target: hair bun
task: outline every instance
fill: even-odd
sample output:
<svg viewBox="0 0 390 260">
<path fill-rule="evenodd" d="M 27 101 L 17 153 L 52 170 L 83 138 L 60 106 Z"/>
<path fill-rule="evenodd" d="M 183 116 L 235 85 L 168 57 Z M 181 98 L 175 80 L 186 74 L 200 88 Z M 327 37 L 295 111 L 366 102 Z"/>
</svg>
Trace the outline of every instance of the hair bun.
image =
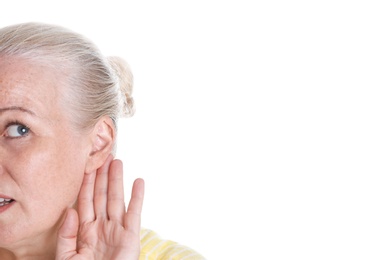
<svg viewBox="0 0 390 260">
<path fill-rule="evenodd" d="M 121 104 L 120 105 L 120 116 L 125 117 L 129 117 L 133 115 L 135 111 L 134 101 L 132 97 L 133 85 L 133 76 L 129 65 L 124 59 L 115 56 L 111 56 L 107 58 L 111 67 L 116 75 L 119 87 Z"/>
</svg>

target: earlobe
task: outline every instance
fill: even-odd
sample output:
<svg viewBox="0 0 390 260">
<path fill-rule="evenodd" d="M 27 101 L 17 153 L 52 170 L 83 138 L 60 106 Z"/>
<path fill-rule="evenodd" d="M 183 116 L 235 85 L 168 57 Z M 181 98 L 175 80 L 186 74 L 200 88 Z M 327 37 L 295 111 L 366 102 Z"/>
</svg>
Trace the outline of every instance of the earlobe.
<svg viewBox="0 0 390 260">
<path fill-rule="evenodd" d="M 91 172 L 97 169 L 102 166 L 106 159 L 112 151 L 114 143 L 115 137 L 115 127 L 113 123 L 111 117 L 105 116 L 100 119 L 95 126 L 91 134 L 91 140 L 92 142 L 91 149 L 85 171 L 87 172 Z"/>
</svg>

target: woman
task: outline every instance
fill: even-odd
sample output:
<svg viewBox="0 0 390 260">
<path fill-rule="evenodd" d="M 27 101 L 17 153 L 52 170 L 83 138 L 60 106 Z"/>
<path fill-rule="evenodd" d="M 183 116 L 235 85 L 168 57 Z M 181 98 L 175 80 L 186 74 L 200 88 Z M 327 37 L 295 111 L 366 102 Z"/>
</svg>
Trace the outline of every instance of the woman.
<svg viewBox="0 0 390 260">
<path fill-rule="evenodd" d="M 0 29 L 0 224 L 0 259 L 195 259 L 204 259 L 192 250 L 158 238 L 155 233 L 140 228 L 140 216 L 143 202 L 144 184 L 142 179 L 137 179 L 133 185 L 132 197 L 126 210 L 124 203 L 122 163 L 114 158 L 116 134 L 116 124 L 118 117 L 133 114 L 132 89 L 132 76 L 126 64 L 119 58 L 105 58 L 91 42 L 79 35 L 60 27 L 42 24 L 28 23 Z"/>
</svg>

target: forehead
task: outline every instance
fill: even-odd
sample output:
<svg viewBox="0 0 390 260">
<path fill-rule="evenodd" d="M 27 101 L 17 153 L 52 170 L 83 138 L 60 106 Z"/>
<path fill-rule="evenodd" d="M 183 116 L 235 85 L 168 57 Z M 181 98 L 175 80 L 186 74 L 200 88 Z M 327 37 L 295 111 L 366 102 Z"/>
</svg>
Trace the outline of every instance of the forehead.
<svg viewBox="0 0 390 260">
<path fill-rule="evenodd" d="M 12 57 L 0 57 L 0 107 L 13 106 L 26 106 L 30 108 L 34 108 L 39 110 L 43 110 L 48 107 L 52 107 L 57 101 L 59 94 L 60 76 L 51 68 L 41 63 L 35 63 L 32 61 L 27 59 Z"/>
</svg>

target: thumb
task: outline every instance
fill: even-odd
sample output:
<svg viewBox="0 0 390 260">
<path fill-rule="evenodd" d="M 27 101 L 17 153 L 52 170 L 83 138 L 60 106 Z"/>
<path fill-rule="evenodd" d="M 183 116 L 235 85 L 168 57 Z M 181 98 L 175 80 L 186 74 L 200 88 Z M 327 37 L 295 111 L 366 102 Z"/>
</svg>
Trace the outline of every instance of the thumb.
<svg viewBox="0 0 390 260">
<path fill-rule="evenodd" d="M 68 209 L 65 219 L 62 225 L 59 230 L 58 235 L 57 241 L 56 256 L 56 260 L 67 259 L 73 255 L 77 254 L 77 237 L 79 221 L 77 212 L 73 209 Z"/>
</svg>

